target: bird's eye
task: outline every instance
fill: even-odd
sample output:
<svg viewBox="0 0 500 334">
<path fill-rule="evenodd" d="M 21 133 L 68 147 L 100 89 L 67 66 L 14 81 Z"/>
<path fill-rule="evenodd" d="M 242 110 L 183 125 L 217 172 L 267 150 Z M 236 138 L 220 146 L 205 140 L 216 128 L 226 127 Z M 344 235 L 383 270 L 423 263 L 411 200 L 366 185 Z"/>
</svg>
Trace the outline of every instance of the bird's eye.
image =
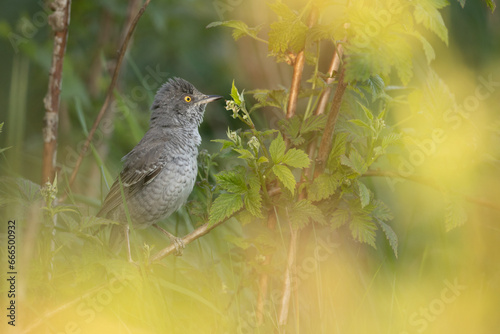
<svg viewBox="0 0 500 334">
<path fill-rule="evenodd" d="M 191 103 L 192 99 L 190 96 L 185 96 L 184 99 L 184 101 L 189 103 L 190 101 Z"/>
</svg>

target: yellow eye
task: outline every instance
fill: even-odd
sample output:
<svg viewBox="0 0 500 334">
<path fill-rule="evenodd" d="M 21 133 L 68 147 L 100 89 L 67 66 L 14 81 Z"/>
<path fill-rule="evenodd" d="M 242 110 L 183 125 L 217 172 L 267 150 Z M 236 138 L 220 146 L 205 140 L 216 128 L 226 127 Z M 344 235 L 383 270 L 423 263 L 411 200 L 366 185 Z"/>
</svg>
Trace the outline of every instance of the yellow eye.
<svg viewBox="0 0 500 334">
<path fill-rule="evenodd" d="M 189 96 L 185 96 L 184 99 L 185 102 L 191 102 L 192 100 L 193 99 Z"/>
</svg>

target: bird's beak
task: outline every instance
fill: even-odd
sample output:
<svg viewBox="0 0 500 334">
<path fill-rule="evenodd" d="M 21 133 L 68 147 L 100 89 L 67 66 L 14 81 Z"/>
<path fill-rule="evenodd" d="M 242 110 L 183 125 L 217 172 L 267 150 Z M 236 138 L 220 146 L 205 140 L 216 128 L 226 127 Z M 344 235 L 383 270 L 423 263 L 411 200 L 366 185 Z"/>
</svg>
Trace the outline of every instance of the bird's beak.
<svg viewBox="0 0 500 334">
<path fill-rule="evenodd" d="M 222 96 L 212 95 L 207 95 L 209 96 L 205 96 L 199 100 L 198 99 L 198 104 L 206 104 L 212 102 L 216 100 L 224 98 Z"/>
</svg>

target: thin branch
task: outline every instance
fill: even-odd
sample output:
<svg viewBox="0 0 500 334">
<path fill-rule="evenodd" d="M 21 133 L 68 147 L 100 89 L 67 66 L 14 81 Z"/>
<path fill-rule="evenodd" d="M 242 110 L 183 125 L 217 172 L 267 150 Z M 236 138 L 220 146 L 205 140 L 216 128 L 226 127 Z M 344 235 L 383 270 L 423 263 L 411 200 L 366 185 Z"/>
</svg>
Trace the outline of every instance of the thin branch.
<svg viewBox="0 0 500 334">
<path fill-rule="evenodd" d="M 290 118 L 294 116 L 296 112 L 297 103 L 300 87 L 303 71 L 305 63 L 305 51 L 303 48 L 297 55 L 295 59 L 293 70 L 292 80 L 287 108 L 286 118 Z M 310 29 L 316 22 L 318 18 L 318 11 L 316 7 L 313 7 L 309 15 L 307 24 Z"/>
<path fill-rule="evenodd" d="M 58 118 L 59 114 L 60 97 L 63 67 L 63 62 L 66 48 L 70 16 L 71 0 L 65 1 L 55 1 L 50 5 L 54 12 L 49 17 L 49 22 L 54 32 L 54 44 L 52 56 L 52 63 L 49 76 L 48 92 L 44 99 L 45 114 L 44 119 L 43 138 L 44 142 L 42 164 L 42 178 L 41 182 L 42 186 L 47 182 L 53 183 L 55 175 L 55 171 L 57 151 Z"/>
<path fill-rule="evenodd" d="M 431 187 L 439 191 L 452 193 L 462 197 L 468 202 L 495 210 L 500 212 L 500 206 L 493 202 L 488 201 L 467 195 L 460 192 L 449 189 L 444 186 L 438 184 L 430 179 L 414 175 L 410 176 L 403 176 L 398 173 L 389 171 L 385 171 L 371 170 L 362 175 L 364 177 L 381 177 L 400 178 Z"/>
<path fill-rule="evenodd" d="M 225 222 L 240 211 L 238 211 L 227 219 L 219 222 L 210 226 L 209 227 L 209 223 L 204 224 L 182 238 L 183 244 L 187 245 L 191 243 L 197 239 L 207 234 L 212 230 Z M 151 258 L 151 262 L 159 261 L 169 255 L 176 252 L 175 246 L 173 243 L 168 246 L 160 251 Z"/>
<path fill-rule="evenodd" d="M 119 52 L 111 82 L 107 92 L 106 98 L 92 127 L 84 144 L 77 160 L 73 171 L 69 180 L 69 187 L 71 187 L 75 180 L 84 156 L 88 149 L 91 141 L 97 128 L 107 109 L 113 98 L 113 93 L 124 56 L 126 52 L 129 41 L 139 20 L 145 11 L 151 0 L 146 0 L 136 15 L 129 28 Z"/>
<path fill-rule="evenodd" d="M 297 246 L 298 234 L 298 230 L 294 228 L 291 228 L 290 243 L 288 253 L 283 285 L 283 291 L 282 298 L 280 303 L 280 307 L 278 321 L 279 326 L 283 326 L 286 325 L 288 318 L 288 313 L 291 295 L 292 289 L 292 278 L 295 271 L 296 260 Z"/>
<path fill-rule="evenodd" d="M 329 113 L 326 126 L 323 134 L 318 152 L 317 160 L 318 164 L 317 163 L 315 174 L 319 174 L 323 169 L 329 153 L 331 149 L 334 130 L 336 122 L 340 109 L 343 97 L 348 83 L 344 81 L 345 71 L 345 67 L 343 67 L 341 71 L 338 79 L 338 83 L 333 100 L 331 109 Z"/>
<path fill-rule="evenodd" d="M 314 115 L 319 115 L 324 114 L 332 89 L 331 86 L 335 80 L 335 76 L 338 72 L 343 54 L 343 48 L 342 44 L 338 44 L 335 51 L 327 73 L 328 77 L 326 80 L 326 85 L 321 94 L 319 100 L 317 107 L 314 112 Z M 309 144 L 308 149 L 308 155 L 313 162 L 314 159 L 317 143 L 318 142 L 314 141 Z M 306 177 L 310 178 L 313 167 L 311 166 L 305 170 Z"/>
</svg>

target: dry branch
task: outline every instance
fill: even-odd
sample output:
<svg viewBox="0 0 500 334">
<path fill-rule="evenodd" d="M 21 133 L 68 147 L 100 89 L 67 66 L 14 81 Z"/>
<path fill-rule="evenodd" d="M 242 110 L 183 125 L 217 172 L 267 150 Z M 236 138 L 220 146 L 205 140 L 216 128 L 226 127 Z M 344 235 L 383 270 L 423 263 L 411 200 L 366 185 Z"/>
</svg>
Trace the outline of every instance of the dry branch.
<svg viewBox="0 0 500 334">
<path fill-rule="evenodd" d="M 61 1 L 55 1 L 50 5 L 54 12 L 49 17 L 49 22 L 54 32 L 54 44 L 52 56 L 52 63 L 49 76 L 48 92 L 44 99 L 45 114 L 44 119 L 43 138 L 44 142 L 42 164 L 42 178 L 41 182 L 42 186 L 47 182 L 53 183 L 55 175 L 57 148 L 58 120 L 59 115 L 60 97 L 63 68 L 63 62 L 66 48 L 70 16 L 71 0 L 63 0 Z"/>
<path fill-rule="evenodd" d="M 108 91 L 104 102 L 98 114 L 84 144 L 76 162 L 75 167 L 69 179 L 69 187 L 71 187 L 74 182 L 82 162 L 84 156 L 88 149 L 99 124 L 113 98 L 113 93 L 124 56 L 126 52 L 128 44 L 131 38 L 137 24 L 150 2 L 150 0 L 146 0 L 134 18 L 128 29 L 127 33 L 118 54 L 116 64 Z"/>
</svg>

